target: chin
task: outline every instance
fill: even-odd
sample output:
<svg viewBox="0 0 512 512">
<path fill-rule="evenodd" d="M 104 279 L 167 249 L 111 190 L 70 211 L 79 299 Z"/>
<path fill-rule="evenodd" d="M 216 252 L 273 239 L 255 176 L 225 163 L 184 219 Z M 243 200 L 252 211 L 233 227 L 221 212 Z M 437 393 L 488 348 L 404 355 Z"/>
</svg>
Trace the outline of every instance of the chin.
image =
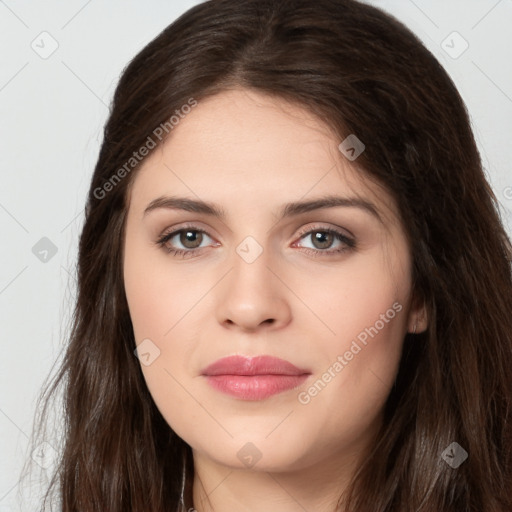
<svg viewBox="0 0 512 512">
<path fill-rule="evenodd" d="M 314 462 L 314 450 L 304 451 L 306 447 L 303 435 L 298 431 L 296 435 L 288 431 L 272 440 L 272 434 L 268 437 L 255 429 L 246 428 L 243 435 L 238 435 L 231 438 L 226 434 L 214 439 L 205 434 L 199 438 L 200 442 L 196 443 L 194 439 L 185 439 L 192 449 L 202 456 L 213 461 L 218 464 L 234 469 L 249 469 L 254 471 L 277 472 L 285 472 L 297 470 Z"/>
</svg>

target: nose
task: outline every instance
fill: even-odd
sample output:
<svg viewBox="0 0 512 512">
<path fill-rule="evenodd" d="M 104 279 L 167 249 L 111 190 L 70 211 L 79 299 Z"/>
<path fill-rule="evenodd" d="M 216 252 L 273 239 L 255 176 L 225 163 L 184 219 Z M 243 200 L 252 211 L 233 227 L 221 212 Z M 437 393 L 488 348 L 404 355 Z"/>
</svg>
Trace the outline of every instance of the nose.
<svg viewBox="0 0 512 512">
<path fill-rule="evenodd" d="M 217 297 L 217 319 L 224 327 L 232 329 L 239 329 L 246 332 L 264 329 L 278 329 L 287 325 L 291 319 L 291 310 L 288 298 L 291 293 L 278 269 L 270 260 L 269 254 L 265 251 L 254 261 L 250 263 L 246 261 L 236 253 L 233 255 L 231 269 L 223 281 Z"/>
</svg>

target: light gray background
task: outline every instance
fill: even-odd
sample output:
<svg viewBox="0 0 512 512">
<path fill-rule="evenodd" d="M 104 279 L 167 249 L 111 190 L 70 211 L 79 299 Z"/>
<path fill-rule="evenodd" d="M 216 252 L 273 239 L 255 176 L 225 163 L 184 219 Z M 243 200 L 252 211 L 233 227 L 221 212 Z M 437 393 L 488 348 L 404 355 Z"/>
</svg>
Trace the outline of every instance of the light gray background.
<svg viewBox="0 0 512 512">
<path fill-rule="evenodd" d="M 76 285 L 72 276 L 86 195 L 99 147 L 111 97 L 121 71 L 133 56 L 181 13 L 199 2 L 182 0 L 144 2 L 140 0 L 100 2 L 96 0 L 26 2 L 0 1 L 0 137 L 2 150 L 0 154 L 0 224 L 2 237 L 0 274 L 1 378 L 0 415 L 0 511 L 17 511 L 20 472 L 25 459 L 30 456 L 29 445 L 36 400 L 44 380 L 64 347 Z M 373 4 L 395 15 L 418 35 L 449 72 L 466 102 L 489 179 L 503 206 L 504 218 L 510 228 L 512 221 L 512 58 L 512 0 L 372 0 Z M 47 237 L 58 249 L 45 263 L 31 250 L 42 237 Z M 49 57 L 43 53 L 52 50 L 52 44 L 59 47 Z M 466 40 L 469 46 L 460 56 Z"/>
</svg>

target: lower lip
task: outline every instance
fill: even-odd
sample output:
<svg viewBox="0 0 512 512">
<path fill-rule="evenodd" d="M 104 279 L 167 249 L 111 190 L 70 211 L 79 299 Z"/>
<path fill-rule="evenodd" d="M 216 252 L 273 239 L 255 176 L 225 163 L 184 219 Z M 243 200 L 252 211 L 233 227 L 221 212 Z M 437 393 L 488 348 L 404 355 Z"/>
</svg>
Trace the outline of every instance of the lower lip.
<svg viewBox="0 0 512 512">
<path fill-rule="evenodd" d="M 252 376 L 230 375 L 207 376 L 208 383 L 214 388 L 222 392 L 240 399 L 247 400 L 261 400 L 271 396 L 300 386 L 306 379 L 310 375 L 304 374 L 302 375 L 256 375 Z"/>
</svg>

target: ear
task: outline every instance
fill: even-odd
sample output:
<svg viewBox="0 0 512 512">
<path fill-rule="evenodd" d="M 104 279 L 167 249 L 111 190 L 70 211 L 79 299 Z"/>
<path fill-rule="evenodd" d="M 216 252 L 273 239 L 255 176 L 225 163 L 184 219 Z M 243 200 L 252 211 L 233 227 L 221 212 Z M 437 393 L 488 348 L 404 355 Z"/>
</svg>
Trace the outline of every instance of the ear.
<svg viewBox="0 0 512 512">
<path fill-rule="evenodd" d="M 409 311 L 407 326 L 408 324 L 408 332 L 414 334 L 418 334 L 423 332 L 427 330 L 428 326 L 428 317 L 426 307 L 424 301 L 416 294 L 415 294 L 411 303 L 411 307 Z"/>
</svg>

